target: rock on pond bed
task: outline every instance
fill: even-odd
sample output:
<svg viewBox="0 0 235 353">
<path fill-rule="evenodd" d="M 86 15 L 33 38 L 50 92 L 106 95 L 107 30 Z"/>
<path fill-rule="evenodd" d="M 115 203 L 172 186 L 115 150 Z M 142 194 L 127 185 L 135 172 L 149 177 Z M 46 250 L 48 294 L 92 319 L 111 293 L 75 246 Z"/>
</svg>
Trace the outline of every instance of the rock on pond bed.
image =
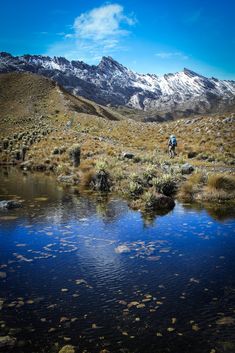
<svg viewBox="0 0 235 353">
<path fill-rule="evenodd" d="M 2 200 L 4 201 L 0 201 L 0 209 L 13 209 L 22 207 L 22 202 L 17 201 L 13 200 Z"/>
<path fill-rule="evenodd" d="M 128 246 L 124 245 L 119 245 L 119 246 L 115 248 L 115 252 L 118 254 L 124 253 L 128 253 L 130 252 L 130 248 Z"/>
<path fill-rule="evenodd" d="M 60 349 L 59 353 L 75 353 L 75 348 L 71 345 L 66 345 Z"/>
<path fill-rule="evenodd" d="M 10 348 L 14 347 L 14 346 L 16 343 L 16 339 L 15 337 L 7 336 L 0 336 L 0 348 Z"/>
</svg>

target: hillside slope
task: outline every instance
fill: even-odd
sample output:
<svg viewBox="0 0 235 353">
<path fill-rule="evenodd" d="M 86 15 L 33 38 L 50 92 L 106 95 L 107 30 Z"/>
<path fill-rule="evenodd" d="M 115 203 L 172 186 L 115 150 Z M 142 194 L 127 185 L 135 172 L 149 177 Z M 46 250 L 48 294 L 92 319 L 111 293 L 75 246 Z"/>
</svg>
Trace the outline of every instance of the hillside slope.
<svg viewBox="0 0 235 353">
<path fill-rule="evenodd" d="M 27 118 L 38 119 L 36 118 L 43 115 L 50 116 L 66 115 L 71 116 L 76 113 L 80 113 L 89 114 L 113 120 L 118 120 L 122 118 L 120 114 L 114 112 L 95 103 L 81 97 L 76 97 L 68 93 L 55 82 L 45 77 L 29 73 L 20 73 L 16 72 L 14 73 L 0 74 L 0 107 L 1 105 L 0 116 L 1 122 L 5 123 L 15 121 L 16 123 L 18 119 Z"/>
</svg>

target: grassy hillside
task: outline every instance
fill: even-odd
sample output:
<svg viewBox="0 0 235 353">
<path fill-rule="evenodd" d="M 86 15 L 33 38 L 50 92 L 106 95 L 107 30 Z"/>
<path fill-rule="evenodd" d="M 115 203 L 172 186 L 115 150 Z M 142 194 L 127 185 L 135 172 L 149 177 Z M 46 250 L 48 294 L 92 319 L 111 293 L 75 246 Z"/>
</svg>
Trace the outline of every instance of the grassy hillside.
<svg viewBox="0 0 235 353">
<path fill-rule="evenodd" d="M 1 126 L 5 131 L 13 125 L 15 126 L 30 123 L 32 126 L 37 120 L 42 115 L 53 120 L 52 122 L 59 117 L 60 119 L 59 124 L 65 116 L 65 120 L 72 116 L 74 112 L 89 114 L 106 118 L 112 120 L 118 120 L 122 118 L 120 114 L 112 111 L 111 109 L 105 108 L 81 97 L 76 97 L 66 92 L 54 82 L 51 80 L 41 76 L 28 73 L 9 73 L 0 75 L 0 122 Z"/>
<path fill-rule="evenodd" d="M 235 143 L 235 115 L 231 113 L 223 117 L 219 114 L 159 123 L 145 123 L 125 118 L 117 112 L 84 99 L 72 96 L 64 91 L 51 81 L 41 77 L 29 74 L 9 74 L 0 76 L 1 135 L 4 140 L 1 147 L 0 160 L 2 164 L 13 163 L 23 163 L 20 154 L 23 147 L 27 150 L 25 160 L 22 167 L 26 169 L 51 170 L 62 180 L 73 182 L 85 187 L 90 186 L 93 177 L 101 171 L 107 174 L 110 181 L 110 189 L 130 197 L 134 206 L 139 207 L 138 199 L 151 198 L 151 193 L 156 190 L 160 192 L 165 185 L 170 185 L 185 200 L 201 199 L 202 191 L 210 199 L 220 198 L 223 200 L 234 197 Z M 167 152 L 167 146 L 168 138 L 172 133 L 176 135 L 178 140 L 177 155 L 174 159 L 170 159 Z M 81 149 L 81 163 L 78 167 L 74 167 L 71 157 L 71 148 L 75 145 Z M 186 162 L 191 164 L 194 168 L 193 178 L 182 175 L 181 167 Z M 222 175 L 222 182 L 212 182 L 214 175 Z M 132 153 L 132 159 L 125 158 L 124 152 Z M 182 184 L 187 186 L 180 190 Z"/>
</svg>

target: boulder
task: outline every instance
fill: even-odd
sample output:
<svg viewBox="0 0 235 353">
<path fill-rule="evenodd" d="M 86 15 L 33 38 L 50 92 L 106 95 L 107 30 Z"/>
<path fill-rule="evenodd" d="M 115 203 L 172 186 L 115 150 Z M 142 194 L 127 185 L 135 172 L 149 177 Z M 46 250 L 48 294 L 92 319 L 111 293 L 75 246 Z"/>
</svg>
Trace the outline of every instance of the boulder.
<svg viewBox="0 0 235 353">
<path fill-rule="evenodd" d="M 224 121 L 221 122 L 226 123 L 233 123 L 235 120 L 235 118 L 231 116 L 232 117 L 228 117 L 222 120 Z"/>
<path fill-rule="evenodd" d="M 170 197 L 159 193 L 156 193 L 151 195 L 151 198 L 148 199 L 146 203 L 145 207 L 147 210 L 158 211 L 164 211 L 171 210 L 174 208 L 175 204 L 174 200 Z"/>
<path fill-rule="evenodd" d="M 13 209 L 22 207 L 22 203 L 18 201 L 12 200 L 2 200 L 4 201 L 0 201 L 0 209 Z"/>
<path fill-rule="evenodd" d="M 129 152 L 123 152 L 122 154 L 122 158 L 127 159 L 133 159 L 134 158 L 134 154 Z"/>
<path fill-rule="evenodd" d="M 188 163 L 186 163 L 182 165 L 181 172 L 183 174 L 190 174 L 194 171 L 194 167 L 190 164 Z"/>
</svg>

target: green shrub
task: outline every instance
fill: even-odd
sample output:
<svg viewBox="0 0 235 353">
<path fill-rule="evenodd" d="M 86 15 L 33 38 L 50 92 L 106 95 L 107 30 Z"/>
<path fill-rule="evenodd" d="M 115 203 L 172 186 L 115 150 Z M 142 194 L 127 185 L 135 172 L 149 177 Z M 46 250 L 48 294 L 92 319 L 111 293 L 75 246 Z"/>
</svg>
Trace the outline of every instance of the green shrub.
<svg viewBox="0 0 235 353">
<path fill-rule="evenodd" d="M 169 196 L 175 193 L 176 189 L 177 188 L 175 178 L 168 174 L 163 174 L 162 176 L 155 178 L 152 181 L 155 188 L 157 192 L 161 193 L 167 196 Z"/>
<path fill-rule="evenodd" d="M 130 196 L 132 197 L 136 197 L 140 196 L 143 193 L 144 189 L 143 191 L 143 187 L 140 183 L 133 181 L 132 180 L 129 184 L 129 189 L 128 191 Z"/>
<path fill-rule="evenodd" d="M 95 169 L 97 173 L 102 172 L 103 172 L 107 173 L 108 171 L 108 165 L 106 161 L 104 160 L 100 160 L 96 162 Z"/>
<path fill-rule="evenodd" d="M 157 176 L 156 167 L 152 165 L 148 165 L 146 168 L 146 169 L 143 174 L 144 181 L 148 184 L 154 179 L 152 178 L 156 178 Z"/>
</svg>

